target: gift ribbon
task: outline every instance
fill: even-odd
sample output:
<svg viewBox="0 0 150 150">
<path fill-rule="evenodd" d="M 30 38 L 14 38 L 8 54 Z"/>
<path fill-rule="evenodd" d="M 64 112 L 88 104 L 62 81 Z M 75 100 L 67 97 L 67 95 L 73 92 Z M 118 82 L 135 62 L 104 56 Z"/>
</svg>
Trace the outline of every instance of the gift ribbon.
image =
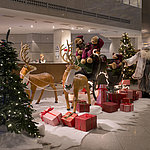
<svg viewBox="0 0 150 150">
<path fill-rule="evenodd" d="M 44 121 L 43 116 L 47 113 L 52 114 L 50 115 L 56 116 L 57 119 L 60 124 L 60 120 L 57 115 L 54 114 L 49 111 L 51 111 L 55 108 L 50 108 L 52 107 L 49 108 L 46 110 L 42 112 L 41 113 L 41 117 L 42 121 Z"/>
<path fill-rule="evenodd" d="M 76 117 L 74 116 L 75 117 L 71 116 L 76 113 L 71 113 L 68 115 L 69 114 L 65 114 L 63 118 L 66 119 L 64 121 L 66 122 L 64 123 L 68 125 L 67 119 L 69 118 L 74 119 Z M 69 116 L 66 116 L 67 115 Z"/>
</svg>

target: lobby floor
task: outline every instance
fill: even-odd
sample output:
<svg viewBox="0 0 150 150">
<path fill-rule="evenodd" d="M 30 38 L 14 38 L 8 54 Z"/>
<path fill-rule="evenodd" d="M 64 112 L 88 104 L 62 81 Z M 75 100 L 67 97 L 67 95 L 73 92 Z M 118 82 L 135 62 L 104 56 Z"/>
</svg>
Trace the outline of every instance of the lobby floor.
<svg viewBox="0 0 150 150">
<path fill-rule="evenodd" d="M 139 113 L 139 117 L 132 120 L 137 122 L 133 125 L 128 125 L 130 124 L 125 125 L 121 125 L 121 126 L 126 128 L 127 130 L 128 131 L 124 131 L 110 132 L 102 130 L 96 129 L 92 131 L 84 137 L 82 141 L 80 146 L 74 147 L 69 148 L 68 150 L 150 150 L 150 106 L 148 106 L 146 110 Z M 47 95 L 52 96 L 53 96 L 53 93 L 51 94 L 45 91 L 45 92 L 42 98 L 47 97 Z M 61 91 L 57 93 L 59 94 L 58 95 L 62 94 L 62 91 Z M 40 93 L 36 94 L 35 99 L 36 99 L 39 94 Z M 57 150 L 59 148 L 53 148 L 53 150 Z M 47 149 L 42 149 L 45 150 Z"/>
<path fill-rule="evenodd" d="M 121 125 L 129 130 L 126 131 L 108 132 L 97 130 L 95 130 L 88 134 L 82 141 L 81 145 L 77 147 L 73 147 L 68 150 L 150 150 L 150 108 L 149 106 L 147 110 L 142 112 L 139 114 L 139 118 L 134 121 L 136 121 L 138 122 L 134 125 L 136 126 L 130 125 Z"/>
</svg>

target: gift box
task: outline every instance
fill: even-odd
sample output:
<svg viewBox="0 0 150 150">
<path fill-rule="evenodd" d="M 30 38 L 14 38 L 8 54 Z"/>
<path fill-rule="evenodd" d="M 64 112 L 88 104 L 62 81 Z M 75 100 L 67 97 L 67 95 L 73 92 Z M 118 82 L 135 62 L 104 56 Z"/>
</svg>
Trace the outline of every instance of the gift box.
<svg viewBox="0 0 150 150">
<path fill-rule="evenodd" d="M 110 113 L 118 111 L 118 104 L 116 103 L 110 102 L 106 102 L 102 104 L 102 111 L 104 111 Z"/>
<path fill-rule="evenodd" d="M 61 119 L 62 115 L 61 113 L 57 111 L 52 108 L 49 108 L 45 110 L 46 111 L 41 112 L 41 117 L 42 121 L 43 121 L 48 124 L 55 126 L 61 123 Z"/>
<path fill-rule="evenodd" d="M 89 112 L 90 110 L 90 104 L 85 103 L 85 102 L 84 100 L 82 104 L 81 102 L 77 103 L 76 111 L 77 110 L 79 112 Z"/>
<path fill-rule="evenodd" d="M 122 80 L 119 84 L 119 85 L 123 84 L 121 85 L 130 85 L 130 80 Z"/>
<path fill-rule="evenodd" d="M 129 112 L 134 111 L 134 104 L 132 103 L 121 103 L 120 106 L 120 111 Z"/>
<path fill-rule="evenodd" d="M 123 98 L 121 101 L 121 103 L 131 103 L 131 100 L 128 98 Z"/>
<path fill-rule="evenodd" d="M 126 89 L 123 89 L 119 90 L 119 93 L 127 93 L 127 98 L 132 99 L 134 101 L 136 97 L 136 90 Z"/>
<path fill-rule="evenodd" d="M 138 94 L 139 98 L 142 98 L 142 91 L 138 90 L 137 89 L 136 94 Z"/>
<path fill-rule="evenodd" d="M 82 115 L 81 115 L 75 118 L 75 129 L 81 130 L 86 132 L 87 131 L 91 130 L 92 129 L 97 128 L 97 116 L 96 115 L 88 114 L 84 114 Z"/>
<path fill-rule="evenodd" d="M 100 105 L 105 102 L 107 101 L 107 93 L 108 89 L 107 89 L 105 84 L 102 84 L 99 86 L 97 100 L 96 99 L 96 104 L 100 104 Z"/>
<path fill-rule="evenodd" d="M 120 104 L 122 99 L 127 97 L 127 93 L 109 93 L 108 96 L 108 98 L 110 101 L 118 104 L 118 109 L 120 106 Z"/>
<path fill-rule="evenodd" d="M 79 116 L 75 113 L 69 112 L 67 112 L 61 119 L 63 123 L 63 125 L 69 126 L 70 127 L 74 127 L 75 125 L 75 117 Z"/>
</svg>

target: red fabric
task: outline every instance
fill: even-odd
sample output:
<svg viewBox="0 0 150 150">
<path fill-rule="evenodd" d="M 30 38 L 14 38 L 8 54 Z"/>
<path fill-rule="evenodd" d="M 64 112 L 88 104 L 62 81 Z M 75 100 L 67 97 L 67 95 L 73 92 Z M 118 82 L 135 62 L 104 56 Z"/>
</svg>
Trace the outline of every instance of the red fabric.
<svg viewBox="0 0 150 150">
<path fill-rule="evenodd" d="M 67 112 L 61 119 L 64 125 L 71 127 L 74 127 L 75 125 L 75 118 L 79 115 L 75 114 L 77 113 Z"/>
<path fill-rule="evenodd" d="M 75 129 L 81 130 L 86 132 L 92 129 L 97 128 L 97 116 L 96 115 L 88 114 L 84 114 L 75 118 Z"/>
<path fill-rule="evenodd" d="M 102 104 L 102 110 L 106 112 L 111 113 L 117 111 L 118 111 L 118 104 L 116 103 L 110 102 L 106 102 Z"/>
</svg>

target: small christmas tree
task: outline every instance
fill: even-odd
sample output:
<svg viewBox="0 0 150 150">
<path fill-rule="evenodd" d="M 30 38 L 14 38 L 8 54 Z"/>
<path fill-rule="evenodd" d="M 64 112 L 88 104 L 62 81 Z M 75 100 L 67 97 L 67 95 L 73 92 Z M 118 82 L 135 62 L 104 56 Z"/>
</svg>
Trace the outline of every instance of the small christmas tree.
<svg viewBox="0 0 150 150">
<path fill-rule="evenodd" d="M 14 73 L 19 69 L 17 63 L 18 60 L 17 57 L 18 56 L 15 50 L 16 49 L 12 47 L 13 42 L 8 42 L 8 38 L 10 30 L 9 30 L 7 34 L 6 40 L 1 40 L 0 43 L 0 126 L 5 125 L 9 131 L 17 133 L 27 132 L 30 135 L 36 136 L 40 134 L 39 133 L 35 122 L 33 122 L 32 112 L 33 112 L 32 106 L 30 104 L 30 99 L 28 99 L 28 95 L 24 92 L 25 87 L 27 86 L 22 83 L 21 84 L 21 80 L 19 76 Z"/>
<path fill-rule="evenodd" d="M 136 53 L 134 48 L 132 44 L 131 45 L 131 41 L 130 38 L 129 38 L 127 33 L 123 33 L 120 46 L 119 50 L 119 54 L 120 52 L 123 56 L 123 59 L 127 59 L 135 55 L 135 53 Z M 124 67 L 123 72 L 123 79 L 130 79 L 132 83 L 134 83 L 137 81 L 133 79 L 132 76 L 135 71 L 136 65 L 134 65 L 130 66 Z"/>
</svg>

